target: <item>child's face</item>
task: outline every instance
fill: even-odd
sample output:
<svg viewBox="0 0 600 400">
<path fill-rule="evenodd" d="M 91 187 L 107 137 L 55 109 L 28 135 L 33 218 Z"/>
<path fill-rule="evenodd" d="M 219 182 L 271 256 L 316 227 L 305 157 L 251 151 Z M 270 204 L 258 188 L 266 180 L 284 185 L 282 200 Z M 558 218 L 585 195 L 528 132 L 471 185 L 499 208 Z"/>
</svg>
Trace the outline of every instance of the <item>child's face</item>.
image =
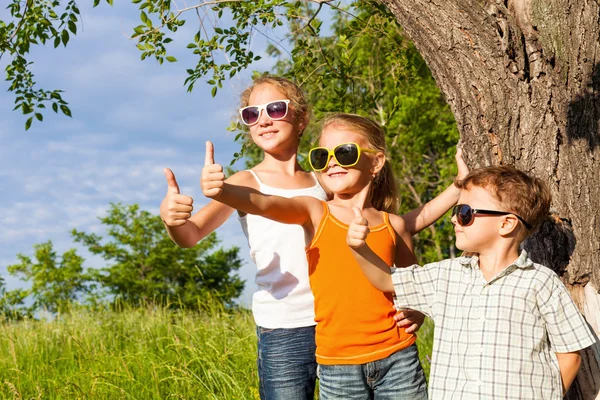
<svg viewBox="0 0 600 400">
<path fill-rule="evenodd" d="M 373 178 L 373 174 L 379 171 L 385 159 L 382 153 L 375 154 L 361 152 L 360 158 L 354 166 L 348 167 L 343 167 L 338 164 L 334 157 L 330 158 L 328 166 L 321 171 L 323 180 L 326 186 L 335 194 L 347 194 L 351 195 L 356 193 L 366 186 Z M 319 142 L 319 146 L 332 150 L 338 145 L 350 142 L 356 143 L 363 149 L 369 149 L 368 141 L 361 135 L 341 125 L 334 123 L 326 127 L 322 133 Z"/>
<path fill-rule="evenodd" d="M 476 253 L 483 253 L 488 249 L 494 247 L 497 242 L 501 237 L 500 232 L 506 216 L 496 215 L 474 214 L 470 223 L 466 226 L 461 226 L 457 221 L 457 217 L 453 216 L 451 220 L 454 226 L 456 237 L 456 247 L 461 250 Z M 464 204 L 469 205 L 472 209 L 491 210 L 502 211 L 502 207 L 497 201 L 488 191 L 483 188 L 475 186 L 472 186 L 467 189 L 462 189 L 459 199 L 458 204 Z"/>
<path fill-rule="evenodd" d="M 261 110 L 259 118 L 257 122 L 249 127 L 250 133 L 253 140 L 258 146 L 266 152 L 271 154 L 276 153 L 287 153 L 297 151 L 300 133 L 297 125 L 294 121 L 294 114 L 292 102 L 288 106 L 287 116 L 280 120 L 272 120 L 267 114 L 265 110 Z M 276 100 L 288 100 L 288 97 L 274 86 L 267 84 L 262 84 L 253 89 L 250 95 L 248 105 L 263 105 Z"/>
</svg>

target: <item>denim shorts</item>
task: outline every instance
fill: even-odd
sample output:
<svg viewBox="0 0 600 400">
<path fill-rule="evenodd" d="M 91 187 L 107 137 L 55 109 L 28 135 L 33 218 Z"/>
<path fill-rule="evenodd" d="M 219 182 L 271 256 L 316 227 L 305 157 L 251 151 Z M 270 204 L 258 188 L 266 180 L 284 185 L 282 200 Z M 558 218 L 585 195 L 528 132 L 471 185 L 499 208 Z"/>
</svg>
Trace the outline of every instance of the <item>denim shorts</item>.
<svg viewBox="0 0 600 400">
<path fill-rule="evenodd" d="M 257 361 L 259 378 L 259 391 L 261 400 L 313 400 L 314 397 L 317 365 L 315 357 L 316 346 L 315 341 L 315 326 L 284 329 L 270 329 L 257 327 L 258 345 L 258 357 Z"/>
<path fill-rule="evenodd" d="M 354 400 L 427 400 L 427 392 L 425 376 L 419 361 L 416 344 L 390 355 L 386 358 L 372 362 L 356 365 L 319 365 L 320 399 L 325 400 L 335 399 Z"/>
</svg>

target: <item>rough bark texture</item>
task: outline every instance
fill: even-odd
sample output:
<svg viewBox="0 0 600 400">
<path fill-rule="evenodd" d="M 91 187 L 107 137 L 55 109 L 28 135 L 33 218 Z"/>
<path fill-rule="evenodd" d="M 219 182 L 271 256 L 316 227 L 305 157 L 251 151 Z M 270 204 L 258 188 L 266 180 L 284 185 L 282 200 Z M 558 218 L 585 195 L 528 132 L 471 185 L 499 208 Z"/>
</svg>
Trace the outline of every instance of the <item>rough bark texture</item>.
<svg viewBox="0 0 600 400">
<path fill-rule="evenodd" d="M 554 210 L 573 227 L 576 244 L 562 248 L 566 261 L 556 267 L 588 320 L 597 321 L 600 313 L 596 287 L 600 287 L 600 0 L 381 0 L 391 11 L 424 57 L 454 113 L 470 167 L 501 164 L 512 164 L 543 179 L 551 186 Z M 591 399 L 596 398 L 600 385 L 597 353 L 585 354 L 583 368 L 578 379 L 579 389 L 568 397 Z"/>
</svg>

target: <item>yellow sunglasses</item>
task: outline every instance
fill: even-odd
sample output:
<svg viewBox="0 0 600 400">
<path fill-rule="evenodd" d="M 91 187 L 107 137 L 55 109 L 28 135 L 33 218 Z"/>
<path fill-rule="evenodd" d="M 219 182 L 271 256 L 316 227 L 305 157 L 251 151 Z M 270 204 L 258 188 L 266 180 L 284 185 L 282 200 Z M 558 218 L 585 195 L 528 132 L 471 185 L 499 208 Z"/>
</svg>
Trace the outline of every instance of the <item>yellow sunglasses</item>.
<svg viewBox="0 0 600 400">
<path fill-rule="evenodd" d="M 313 170 L 320 171 L 326 169 L 332 156 L 336 160 L 337 164 L 343 167 L 350 167 L 356 165 L 360 158 L 362 152 L 371 153 L 377 153 L 378 150 L 362 148 L 357 144 L 353 142 L 348 142 L 336 146 L 333 150 L 323 147 L 316 147 L 310 150 L 309 155 L 309 163 Z"/>
</svg>

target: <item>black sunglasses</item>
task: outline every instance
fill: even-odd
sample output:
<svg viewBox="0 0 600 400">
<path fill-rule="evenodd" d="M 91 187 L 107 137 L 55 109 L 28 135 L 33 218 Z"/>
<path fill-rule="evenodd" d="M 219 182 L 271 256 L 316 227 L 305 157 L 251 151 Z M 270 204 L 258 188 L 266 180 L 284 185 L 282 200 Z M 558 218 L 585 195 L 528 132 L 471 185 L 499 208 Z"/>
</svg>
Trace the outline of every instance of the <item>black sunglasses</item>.
<svg viewBox="0 0 600 400">
<path fill-rule="evenodd" d="M 526 228 L 530 229 L 533 227 L 528 223 L 521 217 L 513 213 L 509 212 L 489 210 L 477 209 L 472 209 L 469 205 L 463 204 L 457 204 L 452 209 L 452 216 L 456 216 L 458 224 L 462 226 L 466 226 L 472 223 L 475 214 L 492 215 L 514 215 L 524 224 Z"/>
<path fill-rule="evenodd" d="M 244 107 L 239 110 L 242 121 L 245 125 L 253 125 L 257 123 L 260 117 L 261 111 L 264 109 L 268 117 L 272 120 L 281 120 L 288 114 L 288 105 L 291 100 L 277 100 L 261 105 L 255 105 Z"/>
</svg>

